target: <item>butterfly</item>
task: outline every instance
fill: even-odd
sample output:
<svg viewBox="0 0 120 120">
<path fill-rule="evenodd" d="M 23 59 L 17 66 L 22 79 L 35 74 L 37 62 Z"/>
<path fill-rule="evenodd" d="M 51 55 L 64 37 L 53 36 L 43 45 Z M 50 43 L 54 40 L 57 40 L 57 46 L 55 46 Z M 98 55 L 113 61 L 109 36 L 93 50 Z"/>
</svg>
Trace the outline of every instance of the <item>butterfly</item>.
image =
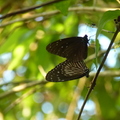
<svg viewBox="0 0 120 120">
<path fill-rule="evenodd" d="M 67 59 L 63 62 L 57 65 L 57 66 L 47 73 L 46 78 L 47 81 L 56 82 L 68 81 L 71 80 L 83 77 L 84 76 L 89 77 L 89 70 L 86 66 L 83 60 L 87 58 L 88 45 L 87 47 L 87 45 L 89 40 L 88 39 L 86 34 L 84 37 L 75 37 L 65 38 L 54 42 L 49 44 L 46 48 L 48 52 L 58 55 Z"/>
<path fill-rule="evenodd" d="M 54 82 L 60 82 L 67 81 L 80 78 L 84 76 L 89 77 L 89 70 L 86 66 L 83 60 L 79 61 L 72 61 L 67 59 L 67 60 L 59 64 L 53 69 L 47 73 L 46 78 L 47 81 Z"/>
<path fill-rule="evenodd" d="M 75 37 L 65 38 L 51 43 L 46 47 L 47 51 L 53 54 L 55 54 L 68 59 L 72 61 L 79 61 L 87 58 L 87 56 L 88 46 L 87 46 L 89 39 L 88 41 L 88 36 L 86 35 L 83 37 Z"/>
</svg>

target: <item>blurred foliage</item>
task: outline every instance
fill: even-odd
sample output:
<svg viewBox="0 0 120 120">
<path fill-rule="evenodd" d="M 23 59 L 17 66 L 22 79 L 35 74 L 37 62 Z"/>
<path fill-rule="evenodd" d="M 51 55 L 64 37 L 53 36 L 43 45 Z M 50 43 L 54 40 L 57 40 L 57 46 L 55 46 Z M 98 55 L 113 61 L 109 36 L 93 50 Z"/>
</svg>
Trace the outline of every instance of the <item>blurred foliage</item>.
<svg viewBox="0 0 120 120">
<path fill-rule="evenodd" d="M 80 26 L 87 25 L 86 30 L 84 34 L 86 34 L 87 28 L 90 28 L 89 34 L 90 32 L 93 37 L 92 29 L 91 25 L 94 24 L 98 26 L 99 34 L 105 36 L 111 40 L 114 33 L 107 32 L 105 31 L 101 31 L 102 29 L 114 32 L 116 28 L 114 23 L 112 14 L 118 15 L 120 11 L 112 12 L 111 16 L 107 14 L 103 14 L 108 10 L 104 8 L 107 8 L 117 10 L 120 6 L 117 0 L 102 0 L 98 1 L 88 0 L 71 0 L 67 1 L 61 2 L 39 8 L 23 14 L 19 14 L 0 20 L 0 102 L 0 120 L 68 120 L 76 120 L 82 103 L 86 95 L 89 86 L 91 81 L 94 76 L 95 70 L 93 72 L 95 57 L 91 59 L 91 55 L 95 54 L 95 45 L 94 41 L 90 40 L 89 51 L 88 50 L 89 55 L 86 61 L 87 65 L 91 72 L 89 78 L 84 77 L 79 80 L 75 80 L 66 82 L 54 83 L 50 83 L 45 81 L 45 77 L 46 73 L 50 70 L 56 65 L 63 61 L 64 59 L 58 56 L 50 54 L 46 50 L 46 46 L 53 41 L 59 40 L 59 39 L 73 36 L 77 36 L 84 31 Z M 118 120 L 120 112 L 120 51 L 118 44 L 120 40 L 119 33 L 118 35 L 115 46 L 118 46 L 114 51 L 115 57 L 113 56 L 115 63 L 113 67 L 109 66 L 113 63 L 106 63 L 103 68 L 102 73 L 100 74 L 95 87 L 90 96 L 82 115 L 82 120 Z M 7 1 L 1 0 L 0 3 L 1 6 L 0 11 L 0 16 L 4 15 L 8 13 L 41 4 L 49 1 L 45 0 L 5 0 Z M 98 53 L 102 51 L 102 46 L 99 42 L 99 38 L 98 36 L 97 46 L 99 46 Z M 103 57 L 103 54 L 98 57 L 98 65 L 100 64 Z M 103 22 L 99 22 L 102 17 Z M 102 42 L 105 43 L 105 38 Z"/>
</svg>

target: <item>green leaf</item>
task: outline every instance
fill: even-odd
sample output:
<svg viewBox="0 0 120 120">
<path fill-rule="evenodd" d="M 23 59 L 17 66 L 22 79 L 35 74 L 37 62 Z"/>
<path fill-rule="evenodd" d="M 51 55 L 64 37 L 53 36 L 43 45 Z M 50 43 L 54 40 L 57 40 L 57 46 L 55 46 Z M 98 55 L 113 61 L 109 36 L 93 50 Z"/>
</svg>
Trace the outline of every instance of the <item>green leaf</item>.
<svg viewBox="0 0 120 120">
<path fill-rule="evenodd" d="M 70 5 L 70 1 L 63 1 L 55 4 L 56 8 L 60 10 L 62 14 L 67 15 L 69 6 Z"/>
<path fill-rule="evenodd" d="M 12 32 L 6 41 L 1 47 L 0 50 L 0 54 L 7 52 L 9 52 L 13 51 L 13 50 L 16 46 L 17 44 L 18 46 L 20 39 L 21 41 L 20 37 L 24 35 L 23 34 L 27 32 L 28 30 L 29 29 L 19 28 L 21 29 L 17 29 L 13 32 Z"/>
<path fill-rule="evenodd" d="M 109 21 L 112 20 L 117 19 L 118 16 L 120 16 L 120 10 L 116 10 L 112 11 L 109 11 L 105 12 L 99 22 L 97 31 L 96 36 L 96 40 L 97 38 L 105 24 Z"/>
<path fill-rule="evenodd" d="M 97 38 L 105 24 L 109 21 L 112 20 L 117 19 L 118 16 L 120 16 L 120 10 L 116 10 L 112 11 L 109 11 L 105 12 L 99 22 L 97 31 L 96 36 L 96 43 L 95 47 L 96 51 L 96 64 L 97 62 L 97 56 L 98 52 L 100 45 L 99 47 Z"/>
</svg>

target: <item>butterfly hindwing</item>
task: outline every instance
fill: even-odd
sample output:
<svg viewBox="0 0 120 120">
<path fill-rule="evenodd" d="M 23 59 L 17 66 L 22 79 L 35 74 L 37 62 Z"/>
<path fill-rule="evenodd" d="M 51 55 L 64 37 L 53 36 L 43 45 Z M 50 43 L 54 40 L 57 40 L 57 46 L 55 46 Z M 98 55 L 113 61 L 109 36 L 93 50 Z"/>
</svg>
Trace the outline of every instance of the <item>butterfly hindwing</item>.
<svg viewBox="0 0 120 120">
<path fill-rule="evenodd" d="M 89 75 L 89 70 L 86 66 L 84 62 L 82 60 L 80 61 L 74 62 L 70 60 L 67 60 L 63 62 L 56 66 L 55 68 L 48 72 L 47 76 L 46 74 L 46 79 L 47 81 L 56 82 L 60 82 L 67 81 L 83 77 L 84 76 L 88 77 Z"/>
<path fill-rule="evenodd" d="M 49 52 L 53 54 L 60 55 L 58 56 L 64 57 L 70 60 L 78 61 L 81 60 L 86 59 L 87 55 L 87 44 L 89 40 L 88 39 L 86 34 L 84 37 L 72 37 L 59 40 L 52 43 L 47 46 L 46 48 L 48 51 Z"/>
</svg>

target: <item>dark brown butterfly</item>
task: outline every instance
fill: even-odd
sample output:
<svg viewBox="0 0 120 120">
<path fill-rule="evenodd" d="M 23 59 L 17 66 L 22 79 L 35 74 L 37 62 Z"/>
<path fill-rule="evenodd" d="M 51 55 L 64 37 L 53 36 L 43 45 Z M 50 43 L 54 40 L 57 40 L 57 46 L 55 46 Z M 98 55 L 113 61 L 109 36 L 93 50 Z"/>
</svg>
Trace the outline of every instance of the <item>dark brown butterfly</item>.
<svg viewBox="0 0 120 120">
<path fill-rule="evenodd" d="M 87 47 L 87 45 L 89 40 L 88 39 L 86 34 L 84 37 L 72 37 L 59 40 L 49 44 L 46 48 L 48 52 L 52 53 L 53 54 L 60 55 L 58 56 L 64 57 L 70 60 L 75 61 L 79 61 L 87 58 L 88 45 Z"/>
<path fill-rule="evenodd" d="M 63 62 L 58 65 L 53 69 L 51 71 L 50 70 L 46 76 L 46 80 L 48 81 L 55 82 L 60 82 L 67 81 L 80 78 L 84 76 L 89 77 L 89 70 L 86 66 L 83 60 L 79 61 L 75 61 L 67 60 Z"/>
</svg>

